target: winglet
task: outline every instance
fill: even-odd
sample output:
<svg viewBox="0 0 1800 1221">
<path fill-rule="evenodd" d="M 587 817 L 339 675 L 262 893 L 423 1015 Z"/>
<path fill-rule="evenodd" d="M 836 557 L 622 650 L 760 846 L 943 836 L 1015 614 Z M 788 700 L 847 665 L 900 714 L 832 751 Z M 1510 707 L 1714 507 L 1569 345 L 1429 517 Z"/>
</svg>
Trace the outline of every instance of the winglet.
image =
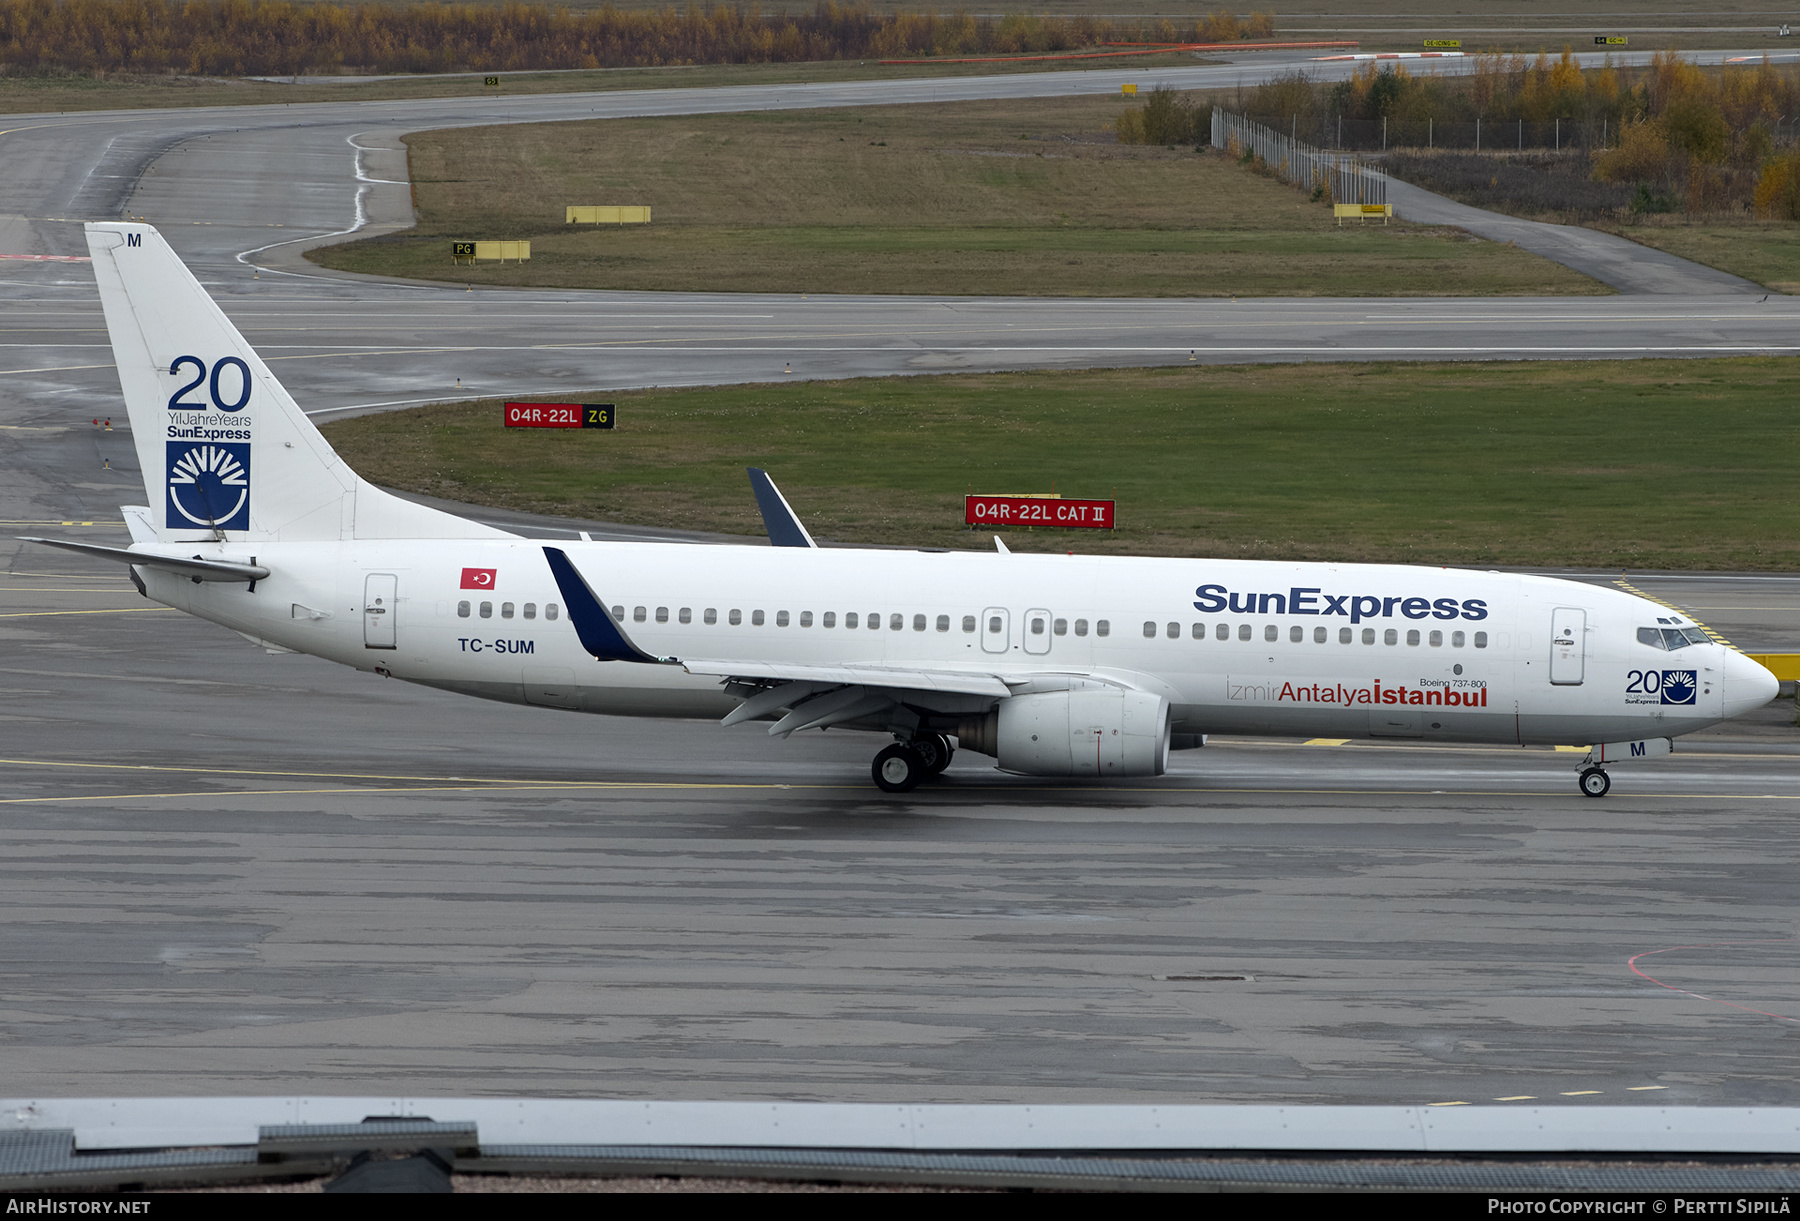
<svg viewBox="0 0 1800 1221">
<path fill-rule="evenodd" d="M 561 592 L 571 621 L 584 648 L 599 660 L 661 664 L 674 663 L 676 658 L 652 656 L 641 651 L 625 636 L 564 552 L 558 548 L 544 547 L 544 554 Z"/>
<path fill-rule="evenodd" d="M 767 473 L 760 468 L 746 468 L 772 546 L 783 547 L 815 548 L 817 545 Z"/>
</svg>

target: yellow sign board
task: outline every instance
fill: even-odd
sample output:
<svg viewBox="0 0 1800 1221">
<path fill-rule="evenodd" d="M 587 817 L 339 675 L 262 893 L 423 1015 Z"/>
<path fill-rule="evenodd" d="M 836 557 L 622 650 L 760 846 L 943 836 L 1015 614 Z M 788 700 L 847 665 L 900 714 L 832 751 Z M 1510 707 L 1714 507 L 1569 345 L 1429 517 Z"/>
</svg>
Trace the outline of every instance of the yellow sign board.
<svg viewBox="0 0 1800 1221">
<path fill-rule="evenodd" d="M 483 83 L 485 87 L 498 87 L 500 84 L 500 78 L 497 76 L 485 76 Z"/>
<path fill-rule="evenodd" d="M 452 243 L 454 260 L 467 259 L 478 261 L 527 261 L 531 258 L 529 241 L 457 241 Z"/>
<path fill-rule="evenodd" d="M 1800 654 L 1787 653 L 1785 654 L 1749 654 L 1750 659 L 1759 663 L 1772 672 L 1778 680 L 1784 682 L 1800 680 Z"/>
<path fill-rule="evenodd" d="M 1137 85 L 1134 83 L 1127 83 L 1121 85 L 1121 93 L 1125 96 L 1135 96 L 1137 93 Z"/>
<path fill-rule="evenodd" d="M 1422 42 L 1424 47 L 1430 49 L 1460 49 L 1461 41 L 1457 39 L 1427 39 Z"/>
<path fill-rule="evenodd" d="M 1627 36 L 1594 36 L 1594 45 L 1611 46 L 1621 46 L 1628 45 L 1629 40 Z"/>
<path fill-rule="evenodd" d="M 567 206 L 565 210 L 565 223 L 606 224 L 646 224 L 651 222 L 651 208 L 647 206 Z"/>
<path fill-rule="evenodd" d="M 1334 203 L 1334 214 L 1340 225 L 1345 217 L 1360 219 L 1378 216 L 1383 218 L 1384 222 L 1393 215 L 1392 206 L 1383 204 L 1345 203 Z"/>
</svg>

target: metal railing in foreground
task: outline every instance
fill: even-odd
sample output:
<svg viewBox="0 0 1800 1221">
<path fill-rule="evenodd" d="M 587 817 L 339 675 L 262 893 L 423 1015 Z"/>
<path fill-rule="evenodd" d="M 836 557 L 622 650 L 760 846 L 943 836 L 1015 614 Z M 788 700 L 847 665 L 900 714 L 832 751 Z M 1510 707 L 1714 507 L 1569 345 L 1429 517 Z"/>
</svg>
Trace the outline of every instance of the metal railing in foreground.
<svg viewBox="0 0 1800 1221">
<path fill-rule="evenodd" d="M 1215 108 L 1212 113 L 1211 144 L 1235 156 L 1250 155 L 1262 161 L 1280 180 L 1308 188 L 1325 187 L 1334 203 L 1381 205 L 1387 204 L 1387 175 L 1363 164 L 1354 154 L 1320 149 L 1262 124 Z"/>
</svg>

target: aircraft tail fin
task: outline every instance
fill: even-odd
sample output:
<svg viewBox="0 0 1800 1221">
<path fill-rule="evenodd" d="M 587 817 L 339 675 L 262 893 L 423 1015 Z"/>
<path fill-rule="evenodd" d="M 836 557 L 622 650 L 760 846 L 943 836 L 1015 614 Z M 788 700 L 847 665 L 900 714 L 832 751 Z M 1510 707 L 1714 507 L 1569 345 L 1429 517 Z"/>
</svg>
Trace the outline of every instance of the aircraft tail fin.
<svg viewBox="0 0 1800 1221">
<path fill-rule="evenodd" d="M 159 541 L 505 537 L 506 533 L 399 499 L 363 481 L 342 461 L 155 228 L 140 223 L 88 223 L 86 232 L 136 450 L 150 503 L 148 522 Z"/>
</svg>

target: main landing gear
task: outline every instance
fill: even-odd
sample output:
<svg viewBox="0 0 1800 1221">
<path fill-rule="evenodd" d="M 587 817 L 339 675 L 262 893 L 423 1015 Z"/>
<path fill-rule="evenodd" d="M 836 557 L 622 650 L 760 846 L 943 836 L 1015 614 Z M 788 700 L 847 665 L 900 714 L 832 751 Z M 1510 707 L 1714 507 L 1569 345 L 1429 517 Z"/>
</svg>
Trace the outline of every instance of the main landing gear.
<svg viewBox="0 0 1800 1221">
<path fill-rule="evenodd" d="M 927 733 L 906 742 L 898 742 L 885 748 L 875 756 L 871 768 L 872 778 L 879 788 L 888 793 L 903 793 L 940 774 L 950 763 L 954 750 L 945 734 Z"/>
<path fill-rule="evenodd" d="M 1578 782 L 1581 792 L 1586 796 L 1592 798 L 1604 797 L 1609 791 L 1611 782 L 1607 773 L 1599 767 L 1590 766 L 1579 773 Z"/>
</svg>

